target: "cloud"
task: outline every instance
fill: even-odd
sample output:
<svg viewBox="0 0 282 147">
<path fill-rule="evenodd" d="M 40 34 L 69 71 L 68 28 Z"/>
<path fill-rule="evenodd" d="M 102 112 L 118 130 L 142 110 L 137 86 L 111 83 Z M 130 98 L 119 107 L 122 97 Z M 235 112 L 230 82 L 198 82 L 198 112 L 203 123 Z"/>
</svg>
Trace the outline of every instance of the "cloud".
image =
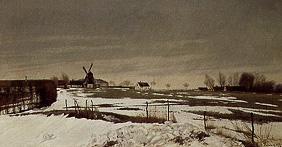
<svg viewBox="0 0 282 147">
<path fill-rule="evenodd" d="M 193 81 L 194 74 L 215 73 L 220 70 L 226 72 L 247 70 L 264 72 L 277 79 L 274 80 L 282 81 L 276 74 L 282 74 L 281 70 L 278 70 L 282 62 L 282 16 L 282 2 L 278 0 L 261 0 L 253 1 L 233 0 L 229 1 L 223 0 L 216 1 L 210 0 L 204 1 L 190 0 L 168 1 L 158 0 L 154 1 L 110 0 L 85 0 L 81 1 L 69 0 L 52 1 L 38 0 L 14 1 L 2 0 L 0 6 L 1 10 L 0 19 L 0 67 L 3 72 L 13 72 L 5 77 L 16 78 L 20 77 L 24 74 L 29 74 L 41 72 L 42 77 L 48 77 L 52 74 L 65 70 L 77 78 L 81 73 L 74 70 L 85 64 L 92 62 L 96 63 L 97 72 L 101 75 L 105 75 L 110 79 L 117 79 L 115 75 L 119 75 L 120 79 L 128 77 L 128 75 L 147 78 L 162 77 L 158 79 L 164 82 L 167 77 L 174 77 L 180 80 L 191 79 Z"/>
</svg>

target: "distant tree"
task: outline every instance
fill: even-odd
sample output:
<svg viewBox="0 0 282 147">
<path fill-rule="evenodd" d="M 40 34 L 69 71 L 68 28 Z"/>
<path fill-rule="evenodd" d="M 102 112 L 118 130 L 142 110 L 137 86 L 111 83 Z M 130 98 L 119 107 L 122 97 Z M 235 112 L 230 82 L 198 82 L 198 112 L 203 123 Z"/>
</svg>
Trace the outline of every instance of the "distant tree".
<svg viewBox="0 0 282 147">
<path fill-rule="evenodd" d="M 258 91 L 261 92 L 273 92 L 275 87 L 275 82 L 273 81 L 267 81 L 263 83 L 263 86 L 262 91 Z"/>
<path fill-rule="evenodd" d="M 239 74 L 240 73 L 237 72 L 233 73 L 233 74 L 229 76 L 227 82 L 228 80 L 228 85 L 231 86 L 239 86 L 239 81 L 240 77 L 239 79 Z"/>
<path fill-rule="evenodd" d="M 168 90 L 169 90 L 171 86 L 172 85 L 168 83 L 165 85 Z"/>
<path fill-rule="evenodd" d="M 240 78 L 239 85 L 245 88 L 245 90 L 250 91 L 252 89 L 254 82 L 255 76 L 251 73 L 243 72 L 245 73 L 242 73 Z"/>
<path fill-rule="evenodd" d="M 58 77 L 54 76 L 50 78 L 50 79 L 54 81 L 55 85 L 58 86 L 58 79 L 59 81 Z"/>
<path fill-rule="evenodd" d="M 156 85 L 156 81 L 154 80 L 150 82 L 151 88 L 154 88 L 152 87 Z"/>
<path fill-rule="evenodd" d="M 109 85 L 114 86 L 116 85 L 114 81 L 109 81 Z"/>
<path fill-rule="evenodd" d="M 219 72 L 217 82 L 218 80 L 218 85 L 219 83 L 220 87 L 224 87 L 226 84 L 226 77 L 223 73 Z"/>
<path fill-rule="evenodd" d="M 275 87 L 275 92 L 280 93 L 282 93 L 282 84 L 277 84 Z"/>
<path fill-rule="evenodd" d="M 69 83 L 70 80 L 68 75 L 66 73 L 62 73 L 61 78 L 61 80 L 66 81 L 66 83 Z"/>
<path fill-rule="evenodd" d="M 241 75 L 237 72 L 235 72 L 235 74 L 234 72 L 232 76 L 233 78 L 233 86 L 239 86 L 239 81 L 240 77 L 238 76 Z"/>
<path fill-rule="evenodd" d="M 189 84 L 188 83 L 184 83 L 183 85 L 186 90 L 188 90 Z"/>
<path fill-rule="evenodd" d="M 131 82 L 132 81 L 126 80 L 122 82 L 121 81 L 120 86 L 130 86 Z"/>
<path fill-rule="evenodd" d="M 215 80 L 207 74 L 206 73 L 204 83 L 209 89 L 213 90 L 213 89 L 215 85 Z"/>
<path fill-rule="evenodd" d="M 254 82 L 252 90 L 258 92 L 273 92 L 275 88 L 275 82 L 273 81 L 267 81 L 266 76 L 262 74 L 258 73 L 254 73 Z"/>
<path fill-rule="evenodd" d="M 233 83 L 233 79 L 231 75 L 229 76 L 228 76 L 227 80 L 228 86 L 234 86 Z"/>
<path fill-rule="evenodd" d="M 264 84 L 262 83 L 266 82 L 266 78 L 265 75 L 258 73 L 254 73 L 254 86 Z"/>
</svg>

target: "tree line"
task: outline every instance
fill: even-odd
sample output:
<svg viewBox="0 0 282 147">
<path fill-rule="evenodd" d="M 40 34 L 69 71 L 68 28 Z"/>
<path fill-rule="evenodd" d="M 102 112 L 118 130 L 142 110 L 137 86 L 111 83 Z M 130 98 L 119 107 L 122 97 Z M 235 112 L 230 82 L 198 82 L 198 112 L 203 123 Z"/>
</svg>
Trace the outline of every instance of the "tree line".
<svg viewBox="0 0 282 147">
<path fill-rule="evenodd" d="M 241 91 L 252 92 L 282 92 L 282 84 L 277 84 L 272 80 L 268 80 L 265 75 L 255 72 L 254 73 L 250 72 L 245 72 L 241 73 L 241 74 L 237 72 L 232 74 L 227 77 L 226 75 L 221 72 L 219 72 L 217 78 L 215 79 L 206 73 L 204 83 L 210 90 L 218 91 L 219 90 Z"/>
</svg>

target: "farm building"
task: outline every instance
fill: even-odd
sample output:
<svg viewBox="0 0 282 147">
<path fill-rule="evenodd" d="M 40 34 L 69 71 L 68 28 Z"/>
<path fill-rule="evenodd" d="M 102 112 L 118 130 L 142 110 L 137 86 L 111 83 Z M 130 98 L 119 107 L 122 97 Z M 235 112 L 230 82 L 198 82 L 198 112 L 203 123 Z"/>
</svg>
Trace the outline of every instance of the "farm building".
<svg viewBox="0 0 282 147">
<path fill-rule="evenodd" d="M 151 89 L 150 85 L 146 82 L 141 82 L 141 81 L 137 83 L 135 87 L 135 90 L 142 91 L 146 91 Z"/>
<path fill-rule="evenodd" d="M 69 87 L 80 88 L 85 87 L 89 88 L 93 88 L 96 87 L 94 88 L 103 87 L 108 87 L 109 85 L 110 84 L 106 81 L 101 79 L 95 79 L 94 82 L 96 84 L 88 84 L 86 85 L 88 86 L 84 85 L 84 80 L 82 79 L 80 80 L 71 80 L 69 84 L 71 86 Z"/>
<path fill-rule="evenodd" d="M 82 80 L 71 80 L 69 83 L 70 87 L 75 88 L 83 88 L 84 84 L 83 86 L 84 80 L 85 79 L 80 79 Z"/>
</svg>

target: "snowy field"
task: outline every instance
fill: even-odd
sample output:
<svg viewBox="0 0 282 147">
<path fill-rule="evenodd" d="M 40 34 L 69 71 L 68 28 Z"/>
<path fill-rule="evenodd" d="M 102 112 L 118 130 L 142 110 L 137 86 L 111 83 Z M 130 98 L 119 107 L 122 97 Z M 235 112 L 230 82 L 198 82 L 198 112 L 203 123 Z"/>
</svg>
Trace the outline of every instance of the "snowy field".
<svg viewBox="0 0 282 147">
<path fill-rule="evenodd" d="M 154 113 L 165 116 L 167 113 L 167 97 L 170 97 L 170 113 L 174 115 L 177 123 L 167 122 L 164 124 L 156 124 L 134 123 L 129 122 L 123 123 L 115 123 L 107 121 L 99 120 L 78 119 L 64 115 L 56 115 L 47 116 L 42 114 L 18 116 L 0 116 L 0 128 L 1 126 L 0 138 L 1 146 L 25 146 L 29 147 L 46 146 L 70 147 L 77 146 L 150 146 L 211 146 L 215 147 L 224 146 L 244 146 L 241 142 L 233 140 L 225 136 L 232 133 L 232 137 L 238 139 L 244 139 L 242 134 L 229 131 L 236 128 L 235 124 L 239 125 L 243 124 L 250 126 L 249 122 L 243 122 L 239 120 L 217 119 L 209 116 L 208 124 L 218 128 L 222 128 L 226 135 L 219 135 L 212 131 L 208 133 L 204 131 L 203 116 L 192 112 L 195 111 L 203 111 L 212 112 L 224 115 L 232 114 L 234 109 L 249 113 L 250 112 L 263 116 L 281 117 L 280 115 L 281 111 L 278 105 L 256 102 L 255 105 L 261 106 L 274 109 L 262 109 L 242 107 L 216 105 L 212 106 L 191 106 L 184 104 L 188 101 L 203 100 L 211 100 L 215 104 L 219 103 L 244 104 L 248 103 L 247 101 L 224 95 L 220 97 L 203 95 L 204 96 L 190 96 L 185 93 L 178 93 L 174 94 L 158 92 L 151 93 L 153 95 L 165 98 L 156 97 L 149 99 L 147 97 L 141 98 L 127 97 L 121 98 L 97 97 L 92 93 L 103 93 L 103 90 L 93 92 L 82 89 L 72 89 L 68 90 L 60 89 L 58 92 L 58 100 L 49 107 L 30 111 L 23 113 L 46 112 L 56 110 L 65 110 L 65 102 L 67 101 L 68 107 L 73 106 L 73 101 L 76 100 L 80 106 L 86 106 L 86 100 L 89 107 L 91 99 L 96 108 L 101 112 L 110 112 L 130 116 L 146 116 L 146 102 L 149 102 L 149 113 Z M 276 145 L 282 143 L 282 133 L 278 130 L 282 130 L 282 122 L 273 122 L 262 124 L 255 124 L 256 133 L 267 129 L 271 134 L 272 140 Z M 141 95 L 150 95 L 149 93 L 145 93 L 135 92 Z M 122 109 L 120 108 L 135 108 L 133 109 Z M 120 91 L 126 92 L 125 89 Z M 108 107 L 101 107 L 106 105 Z"/>
</svg>

